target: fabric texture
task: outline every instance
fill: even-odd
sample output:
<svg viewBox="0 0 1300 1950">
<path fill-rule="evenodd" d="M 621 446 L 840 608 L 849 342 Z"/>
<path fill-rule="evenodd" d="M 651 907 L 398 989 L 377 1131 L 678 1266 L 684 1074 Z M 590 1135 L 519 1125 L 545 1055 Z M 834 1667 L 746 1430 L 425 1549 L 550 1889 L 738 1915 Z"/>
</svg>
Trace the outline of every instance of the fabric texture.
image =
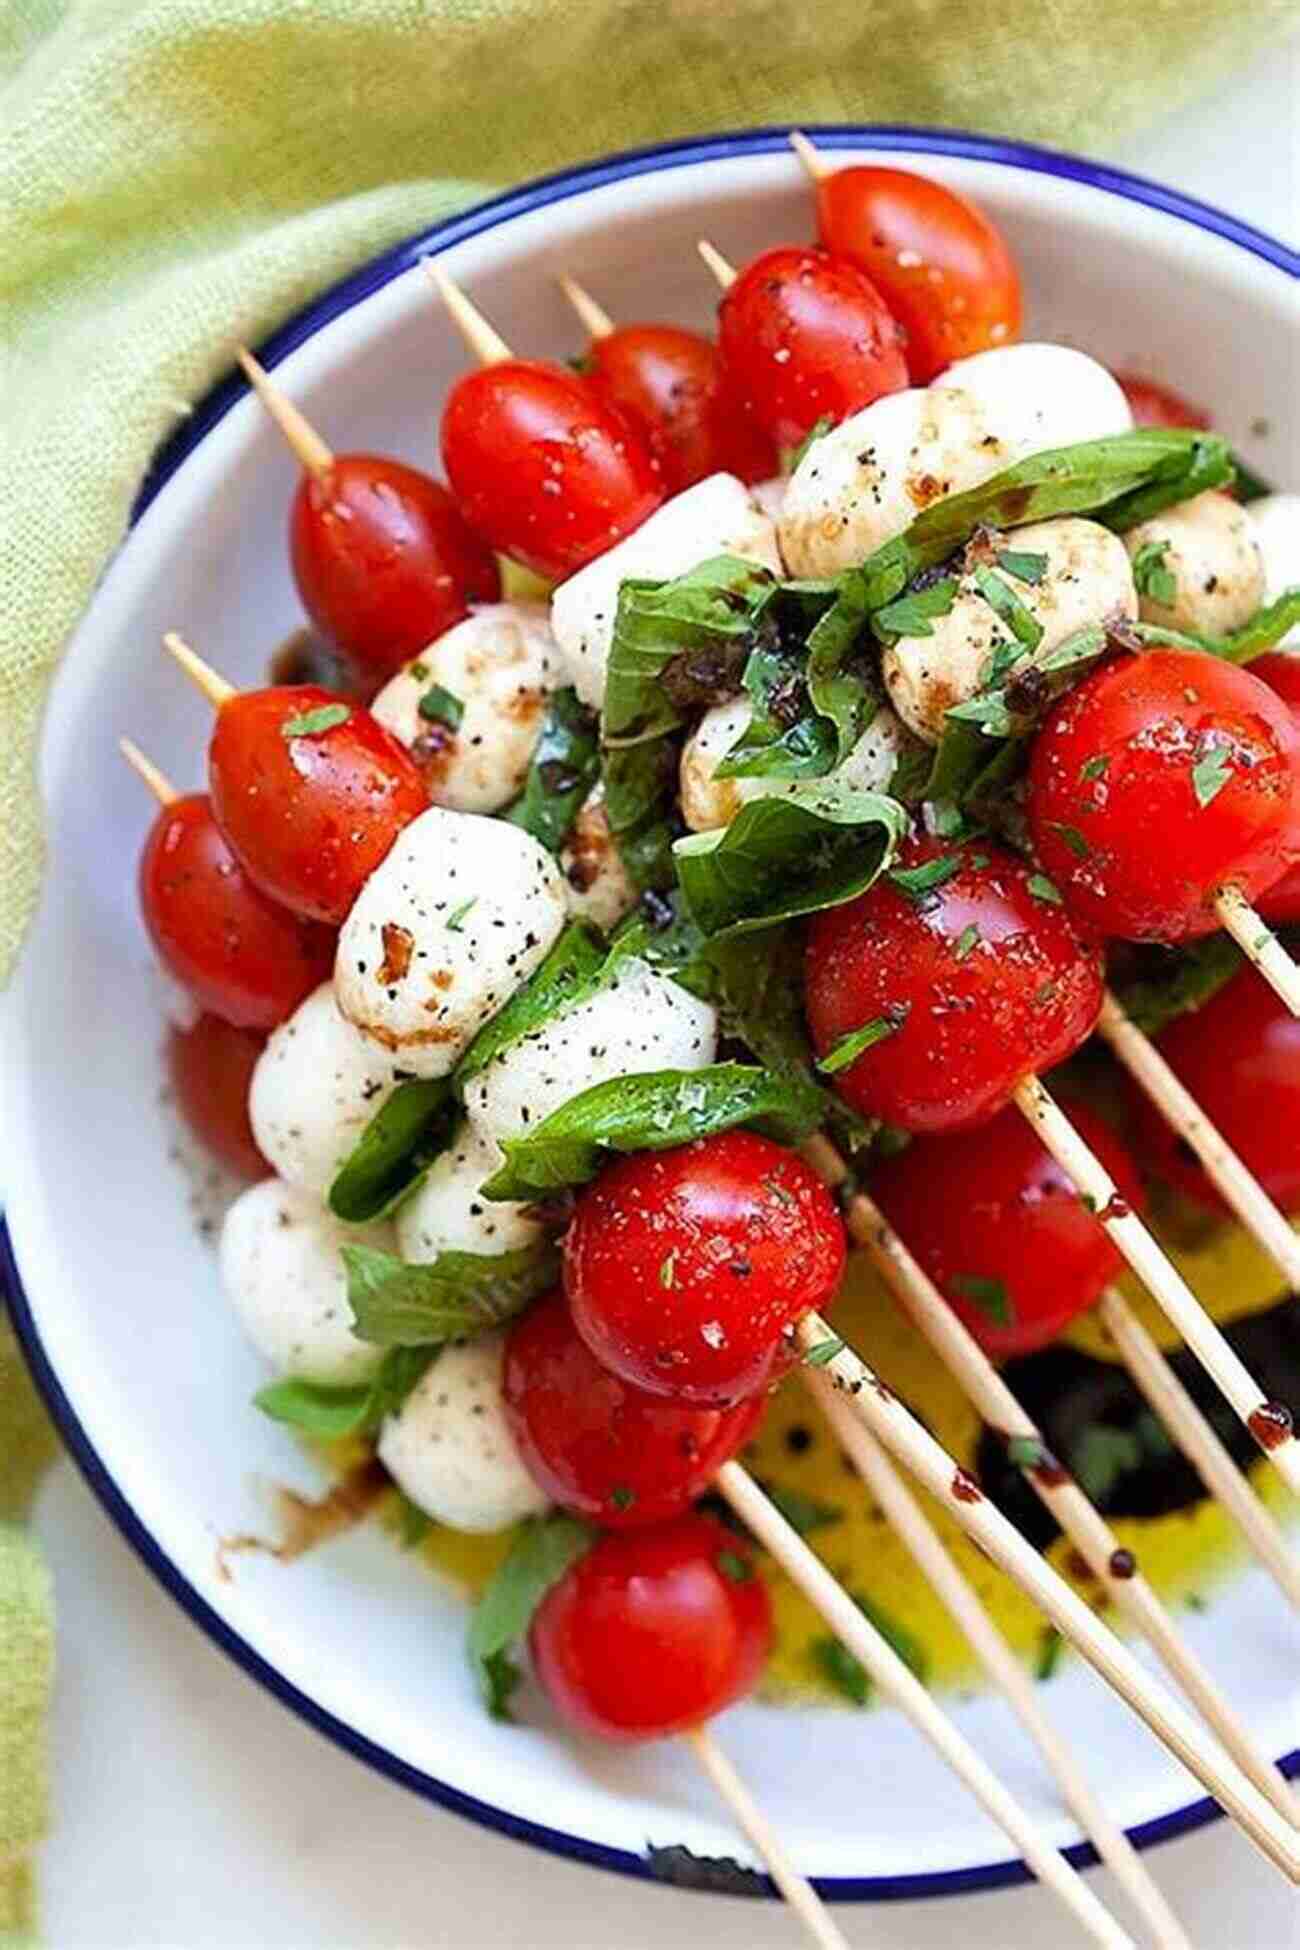
<svg viewBox="0 0 1300 1950">
<path fill-rule="evenodd" d="M 248 342 L 356 263 L 484 191 L 606 150 L 692 132 L 767 121 L 894 120 L 972 128 L 1096 151 L 1141 120 L 1176 112 L 1262 44 L 1300 21 L 1295 0 L 1013 0 L 979 11 L 950 0 L 658 0 L 132 0 L 7 0 L 0 24 L 0 307 L 5 318 L 0 508 L 0 981 L 9 970 L 38 888 L 41 854 L 33 759 L 48 676 L 117 541 L 150 453 Z M 52 1672 L 49 1590 L 32 1548 L 12 1522 L 0 1528 L 0 1940 L 17 1943 L 32 1926 L 30 1851 L 46 1823 L 47 1790 L 40 1734 Z M 18 1516 L 51 1440 L 11 1349 L 0 1337 L 0 1521 Z"/>
</svg>

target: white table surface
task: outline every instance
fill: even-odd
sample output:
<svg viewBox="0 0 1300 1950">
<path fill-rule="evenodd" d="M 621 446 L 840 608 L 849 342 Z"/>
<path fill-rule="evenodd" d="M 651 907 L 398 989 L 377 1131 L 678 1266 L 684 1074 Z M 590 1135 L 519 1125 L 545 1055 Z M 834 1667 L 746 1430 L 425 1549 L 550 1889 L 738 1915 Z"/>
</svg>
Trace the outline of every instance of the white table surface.
<svg viewBox="0 0 1300 1950">
<path fill-rule="evenodd" d="M 798 1939 L 792 1920 L 773 1905 L 692 1896 L 596 1873 L 535 1853 L 435 1809 L 369 1771 L 306 1728 L 219 1654 L 151 1580 L 65 1462 L 48 1477 L 35 1517 L 53 1565 L 59 1597 L 59 1671 L 54 1726 L 58 1824 L 43 1861 L 47 1934 L 53 1950 L 419 1950 L 658 1950 L 708 1940 L 711 1950 L 788 1950 Z M 1235 80 L 1213 103 L 1119 148 L 1109 159 L 1188 190 L 1289 238 L 1300 236 L 1300 45 L 1292 43 Z M 1295 1950 L 1300 1944 L 1300 1903 L 1223 1822 L 1151 1853 L 1149 1863 L 1204 1950 Z M 1014 1943 L 1045 1950 L 1078 1942 L 1048 1898 L 1028 1889 L 943 1901 L 841 1909 L 837 1915 L 853 1946 L 988 1950 Z"/>
</svg>

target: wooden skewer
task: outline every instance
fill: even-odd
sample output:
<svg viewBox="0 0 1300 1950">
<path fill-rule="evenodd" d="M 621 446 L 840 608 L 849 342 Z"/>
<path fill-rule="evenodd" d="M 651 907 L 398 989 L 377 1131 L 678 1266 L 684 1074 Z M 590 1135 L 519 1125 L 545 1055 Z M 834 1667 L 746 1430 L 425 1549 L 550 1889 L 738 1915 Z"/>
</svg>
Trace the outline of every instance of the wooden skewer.
<svg viewBox="0 0 1300 1950">
<path fill-rule="evenodd" d="M 833 172 L 831 166 L 805 134 L 797 130 L 790 130 L 788 141 L 813 183 L 821 182 Z"/>
<path fill-rule="evenodd" d="M 513 356 L 508 346 L 485 317 L 432 259 L 424 259 L 422 263 L 427 276 L 461 333 L 468 348 L 481 365 L 488 366 L 510 360 Z"/>
<path fill-rule="evenodd" d="M 265 370 L 246 348 L 238 347 L 237 354 L 240 364 L 254 390 L 305 471 L 316 479 L 323 479 L 334 464 L 334 453 L 287 396 L 271 379 Z"/>
<path fill-rule="evenodd" d="M 1042 1839 L 1037 1827 L 904 1662 L 740 1464 L 729 1462 L 719 1471 L 714 1483 L 745 1523 L 829 1623 L 841 1643 L 859 1660 L 883 1696 L 902 1711 L 1009 1837 L 1039 1878 L 1054 1891 L 1096 1941 L 1115 1946 L 1131 1941 L 1065 1859 Z M 823 1339 L 830 1330 L 819 1320 L 810 1331 L 813 1340 Z"/>
<path fill-rule="evenodd" d="M 558 281 L 562 292 L 591 338 L 597 340 L 611 336 L 615 329 L 612 318 L 579 282 L 566 274 L 560 276 Z"/>
<path fill-rule="evenodd" d="M 721 289 L 727 290 L 735 280 L 737 274 L 734 268 L 708 239 L 700 239 L 697 244 L 699 254 L 716 279 Z"/>
<path fill-rule="evenodd" d="M 1170 1674 L 1255 1787 L 1289 1823 L 1296 1819 L 1292 1792 L 1178 1630 L 1176 1624 L 1108 1523 L 1047 1447 L 1040 1432 L 988 1358 L 869 1195 L 858 1189 L 846 1200 L 846 1224 L 855 1242 L 867 1249 L 907 1313 L 967 1395 L 984 1422 L 1000 1434 L 1029 1484 L 1074 1544 L 1102 1590 L 1146 1638 Z M 818 1137 L 805 1145 L 805 1154 L 830 1186 L 843 1186 L 849 1170 L 829 1141 Z"/>
<path fill-rule="evenodd" d="M 1229 886 L 1220 890 L 1215 902 L 1215 908 L 1222 925 L 1292 1013 L 1300 1018 L 1300 965 L 1291 957 L 1268 925 L 1237 889 Z"/>
<path fill-rule="evenodd" d="M 1242 1531 L 1250 1547 L 1292 1605 L 1300 1610 L 1300 1563 L 1269 1510 L 1253 1492 L 1249 1482 L 1122 1295 L 1112 1289 L 1103 1295 L 1096 1309 L 1131 1377 L 1152 1409 L 1197 1472 L 1210 1495 L 1218 1499 Z"/>
<path fill-rule="evenodd" d="M 237 694 L 235 687 L 231 685 L 194 652 L 176 632 L 168 632 L 163 639 L 165 647 L 201 692 L 217 710 Z"/>
<path fill-rule="evenodd" d="M 160 805 L 164 807 L 175 804 L 179 796 L 169 779 L 155 766 L 132 740 L 123 736 L 119 741 L 119 748 L 124 758 L 152 793 Z"/>
<path fill-rule="evenodd" d="M 813 1886 L 795 1869 L 777 1833 L 753 1798 L 740 1775 L 706 1727 L 698 1727 L 680 1736 L 766 1865 L 774 1883 L 820 1950 L 848 1950 L 847 1943 Z"/>
<path fill-rule="evenodd" d="M 847 1412 L 843 1399 L 820 1372 L 803 1367 L 801 1376 L 887 1521 L 898 1534 L 969 1643 L 989 1680 L 1001 1693 L 1037 1747 L 1075 1818 L 1149 1927 L 1159 1950 L 1191 1950 L 1187 1936 L 1123 1830 L 1111 1819 L 1067 1745 L 1042 1709 L 1036 1688 L 875 1437 Z"/>
</svg>

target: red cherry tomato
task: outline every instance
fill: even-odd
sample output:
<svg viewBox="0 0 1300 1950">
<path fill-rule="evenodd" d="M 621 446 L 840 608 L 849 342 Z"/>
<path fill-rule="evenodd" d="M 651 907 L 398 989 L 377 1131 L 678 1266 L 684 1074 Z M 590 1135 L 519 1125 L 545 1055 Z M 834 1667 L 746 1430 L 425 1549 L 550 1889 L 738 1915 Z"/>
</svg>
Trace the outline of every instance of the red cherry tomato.
<svg viewBox="0 0 1300 1950">
<path fill-rule="evenodd" d="M 1201 652 L 1159 648 L 1105 663 L 1056 704 L 1039 730 L 1030 762 L 1028 811 L 1035 849 L 1077 918 L 1096 932 L 1132 940 L 1178 941 L 1212 932 L 1219 926 L 1213 903 L 1218 890 L 1230 883 L 1252 901 L 1286 871 L 1300 807 L 1300 734 L 1285 705 L 1251 672 Z"/>
<path fill-rule="evenodd" d="M 1253 968 L 1245 967 L 1205 1005 L 1176 1019 L 1156 1039 L 1159 1050 L 1211 1120 L 1283 1211 L 1300 1211 L 1300 1023 Z M 1201 1205 L 1220 1212 L 1227 1208 L 1190 1150 L 1140 1092 L 1131 1091 L 1132 1108 L 1144 1156 L 1158 1174 Z"/>
<path fill-rule="evenodd" d="M 908 376 L 895 320 L 876 286 L 855 264 L 812 248 L 786 247 L 765 252 L 741 271 L 721 301 L 719 343 L 726 370 L 744 407 L 783 450 L 797 446 L 822 418 L 839 422 L 882 396 L 905 388 Z"/>
<path fill-rule="evenodd" d="M 161 962 L 205 1009 L 237 1026 L 267 1030 L 284 1020 L 331 971 L 335 940 L 330 930 L 301 919 L 260 892 L 241 867 L 215 819 L 207 795 L 188 795 L 160 808 L 142 851 L 138 891 L 146 926 Z"/>
<path fill-rule="evenodd" d="M 687 1516 L 658 1528 L 603 1537 L 554 1584 L 534 1615 L 529 1645 L 537 1674 L 556 1707 L 581 1731 L 615 1742 L 630 1742 L 669 1735 L 700 1725 L 752 1689 L 770 1651 L 773 1636 L 770 1601 L 744 1544 L 714 1520 Z"/>
<path fill-rule="evenodd" d="M 429 476 L 398 461 L 368 454 L 339 455 L 321 476 L 304 473 L 289 514 L 292 569 L 304 607 L 316 626 L 345 652 L 367 676 L 382 681 L 467 614 L 470 602 L 496 600 L 501 590 L 496 559 L 467 526 L 447 489 Z"/>
<path fill-rule="evenodd" d="M 904 332 L 907 367 L 913 384 L 926 384 L 953 361 L 1017 339 L 1021 322 L 1021 290 L 1017 265 L 1002 234 L 976 206 L 947 187 L 910 171 L 857 165 L 833 173 L 819 182 L 817 192 L 819 236 L 826 249 L 859 265 L 869 275 Z"/>
<path fill-rule="evenodd" d="M 730 472 L 749 484 L 775 476 L 779 470 L 778 453 L 727 385 L 716 346 L 704 336 L 669 325 L 630 325 L 591 342 L 585 375 L 593 388 L 639 429 L 659 464 L 666 493 L 675 494 L 716 472 Z"/>
<path fill-rule="evenodd" d="M 532 1307 L 511 1329 L 505 1352 L 503 1391 L 508 1418 L 529 1472 L 555 1503 L 610 1528 L 640 1527 L 681 1515 L 706 1488 L 717 1470 L 751 1437 L 763 1413 L 761 1396 L 725 1410 L 678 1404 L 635 1387 L 601 1367 L 577 1333 L 562 1294 Z"/>
<path fill-rule="evenodd" d="M 1136 425 L 1141 426 L 1206 429 L 1211 425 L 1210 419 L 1203 409 L 1191 404 L 1175 391 L 1155 381 L 1134 375 L 1116 374 L 1116 379 L 1126 397 Z"/>
<path fill-rule="evenodd" d="M 613 1163 L 580 1195 L 565 1246 L 565 1282 L 576 1328 L 601 1364 L 650 1393 L 708 1405 L 729 1404 L 763 1389 L 787 1364 L 783 1332 L 806 1312 L 830 1304 L 846 1262 L 844 1231 L 834 1204 L 823 1184 L 797 1155 L 763 1137 L 735 1130 L 667 1152 L 636 1154 Z"/>
<path fill-rule="evenodd" d="M 410 755 L 367 711 L 315 686 L 272 687 L 236 695 L 219 709 L 209 751 L 209 772 L 213 809 L 225 835 L 249 877 L 270 896 L 301 915 L 337 924 L 344 920 L 364 882 L 385 857 L 400 831 L 428 805 L 427 792 Z M 348 714 L 325 729 L 294 735 L 290 726 L 332 706 Z"/>
<path fill-rule="evenodd" d="M 231 1174 L 253 1181 L 269 1176 L 271 1169 L 258 1150 L 249 1119 L 248 1098 L 253 1070 L 265 1043 L 262 1034 L 236 1027 L 211 1014 L 202 1014 L 189 1029 L 169 1029 L 165 1057 L 177 1108 L 200 1141 Z"/>
<path fill-rule="evenodd" d="M 995 1359 L 1027 1354 L 1050 1343 L 1074 1317 L 1090 1308 L 1123 1266 L 1123 1258 L 1018 1109 L 1009 1107 L 981 1128 L 917 1141 L 874 1171 L 871 1188 L 874 1198 L 980 1345 Z M 1074 1101 L 1068 1107 L 1072 1123 L 1111 1174 L 1125 1203 L 1139 1210 L 1143 1193 L 1135 1165 L 1107 1125 Z"/>
<path fill-rule="evenodd" d="M 1300 805 L 1298 805 L 1291 835 L 1295 864 L 1259 898 L 1258 905 L 1263 918 L 1274 925 L 1300 924 Z M 1293 721 L 1300 732 L 1300 653 L 1278 651 L 1259 656 L 1250 663 L 1250 672 L 1267 685 L 1290 706 Z"/>
<path fill-rule="evenodd" d="M 578 375 L 546 362 L 508 360 L 465 374 L 450 391 L 442 418 L 442 454 L 447 475 L 469 523 L 494 546 L 545 577 L 565 578 L 638 528 L 663 500 L 663 484 L 650 451 L 633 425 Z"/>
<path fill-rule="evenodd" d="M 895 873 L 929 869 L 937 883 L 928 891 L 886 874 L 866 895 L 817 915 L 807 937 L 805 991 L 807 1013 L 818 1055 L 825 1060 L 852 1034 L 878 1024 L 879 1039 L 834 1074 L 835 1087 L 855 1109 L 916 1133 L 940 1133 L 981 1123 L 1005 1105 L 1019 1082 L 1066 1059 L 1090 1034 L 1100 1009 L 1103 986 L 1100 955 L 1078 938 L 1062 908 L 1037 890 L 1030 867 L 993 841 L 952 844 L 917 838 L 902 850 Z"/>
</svg>

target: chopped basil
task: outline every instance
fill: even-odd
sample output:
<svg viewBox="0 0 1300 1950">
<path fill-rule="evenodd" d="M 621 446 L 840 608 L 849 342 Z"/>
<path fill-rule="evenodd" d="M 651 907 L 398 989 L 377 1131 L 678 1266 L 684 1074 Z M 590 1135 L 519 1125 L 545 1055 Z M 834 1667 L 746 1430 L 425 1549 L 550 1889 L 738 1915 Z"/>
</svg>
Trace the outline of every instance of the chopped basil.
<svg viewBox="0 0 1300 1950">
<path fill-rule="evenodd" d="M 606 676 L 602 735 L 613 746 L 655 738 L 677 727 L 684 714 L 670 677 L 671 667 L 681 659 L 697 662 L 691 688 L 701 693 L 692 702 L 710 701 L 734 691 L 758 621 L 780 585 L 770 571 L 752 562 L 725 555 L 707 560 L 686 574 L 670 581 L 626 580 L 621 584 Z"/>
<path fill-rule="evenodd" d="M 961 872 L 965 863 L 960 855 L 942 855 L 913 868 L 890 868 L 888 879 L 911 899 L 919 902 Z"/>
<path fill-rule="evenodd" d="M 740 1126 L 752 1128 L 787 1144 L 798 1143 L 820 1125 L 822 1094 L 793 1077 L 780 1077 L 764 1069 L 737 1063 L 720 1063 L 695 1071 L 660 1071 L 613 1078 L 577 1094 L 522 1136 L 504 1141 L 505 1162 L 483 1189 L 489 1200 L 530 1201 L 596 1176 L 607 1153 L 667 1149 Z"/>
<path fill-rule="evenodd" d="M 995 560 L 999 568 L 1019 581 L 1032 585 L 1040 584 L 1044 578 L 1048 565 L 1048 558 L 1046 554 L 1008 548 L 997 551 Z"/>
<path fill-rule="evenodd" d="M 957 960 L 964 961 L 974 950 L 982 938 L 978 925 L 972 922 L 964 928 L 954 947 L 954 953 Z"/>
<path fill-rule="evenodd" d="M 1044 631 L 1042 625 L 1004 579 L 981 563 L 976 563 L 970 573 L 980 593 L 1026 652 L 1032 653 L 1042 641 Z"/>
<path fill-rule="evenodd" d="M 336 1217 L 358 1225 L 387 1215 L 419 1186 L 431 1163 L 451 1143 L 454 1109 L 450 1079 L 411 1079 L 400 1084 L 375 1113 L 329 1187 L 328 1204 Z"/>
<path fill-rule="evenodd" d="M 1045 1682 L 1054 1676 L 1063 1654 L 1065 1643 L 1063 1636 L 1055 1627 L 1049 1625 L 1042 1628 L 1039 1637 L 1039 1647 L 1035 1663 L 1035 1678 L 1041 1682 Z"/>
<path fill-rule="evenodd" d="M 950 614 L 959 591 L 959 583 L 956 577 L 949 576 L 897 599 L 874 612 L 872 619 L 873 630 L 880 636 L 890 639 L 933 635 L 933 620 Z"/>
<path fill-rule="evenodd" d="M 433 683 L 422 695 L 418 704 L 418 715 L 427 722 L 439 723 L 454 731 L 458 730 L 463 720 L 465 704 L 459 697 L 438 683 Z"/>
<path fill-rule="evenodd" d="M 659 1268 L 659 1284 L 666 1289 L 672 1289 L 675 1283 L 677 1254 L 675 1250 L 668 1253 L 662 1261 Z"/>
<path fill-rule="evenodd" d="M 808 687 L 806 661 L 788 648 L 760 642 L 750 653 L 742 680 L 753 707 L 748 725 L 717 767 L 714 777 L 760 777 L 815 778 L 828 773 L 837 761 L 838 741 L 833 725 L 814 709 Z"/>
<path fill-rule="evenodd" d="M 468 1640 L 469 1659 L 486 1705 L 494 1717 L 508 1718 L 508 1700 L 519 1678 L 509 1654 L 514 1646 L 526 1637 L 533 1617 L 543 1598 L 594 1542 L 594 1532 L 585 1524 L 570 1516 L 556 1514 L 545 1518 L 526 1519 L 517 1529 L 511 1549 L 479 1599 L 471 1619 Z"/>
<path fill-rule="evenodd" d="M 1180 632 L 1159 624 L 1137 623 L 1126 626 L 1139 641 L 1155 645 L 1167 645 L 1200 650 L 1228 662 L 1245 664 L 1277 646 L 1300 621 L 1300 586 L 1286 590 L 1264 606 L 1240 630 L 1218 637 L 1189 632 Z"/>
<path fill-rule="evenodd" d="M 740 1552 L 730 1549 L 725 1549 L 718 1552 L 715 1561 L 717 1569 L 733 1584 L 743 1584 L 753 1581 L 755 1574 L 751 1561 Z"/>
<path fill-rule="evenodd" d="M 352 715 L 351 706 L 341 702 L 320 706 L 306 712 L 290 716 L 282 722 L 280 728 L 281 734 L 286 740 L 323 733 L 348 721 Z"/>
<path fill-rule="evenodd" d="M 476 905 L 478 900 L 478 896 L 472 896 L 457 905 L 447 916 L 445 925 L 448 930 L 454 932 L 463 932 L 462 923 Z"/>
<path fill-rule="evenodd" d="M 1091 857 L 1092 850 L 1086 838 L 1075 826 L 1060 822 L 1051 822 L 1052 828 L 1060 837 L 1064 845 L 1079 859 L 1085 860 Z"/>
<path fill-rule="evenodd" d="M 609 1500 L 615 1508 L 624 1511 L 633 1507 L 637 1500 L 636 1492 L 628 1486 L 616 1485 L 609 1491 Z"/>
<path fill-rule="evenodd" d="M 1030 894 L 1041 902 L 1053 905 L 1063 905 L 1063 897 L 1054 882 L 1047 876 L 1038 871 L 1030 876 L 1027 884 Z"/>
<path fill-rule="evenodd" d="M 476 1035 L 455 1070 L 455 1084 L 459 1091 L 499 1056 L 593 991 L 608 956 L 591 931 L 582 922 L 569 922 L 538 968 Z"/>
<path fill-rule="evenodd" d="M 845 1350 L 846 1343 L 839 1337 L 833 1336 L 815 1344 L 803 1354 L 803 1364 L 816 1367 L 826 1366 Z"/>
<path fill-rule="evenodd" d="M 1146 1035 L 1155 1035 L 1172 1020 L 1207 1003 L 1244 966 L 1244 958 L 1229 936 L 1215 933 L 1179 949 L 1151 943 L 1130 951 L 1136 959 L 1137 972 L 1117 987 L 1117 996 L 1126 1013 Z"/>
<path fill-rule="evenodd" d="M 825 1678 L 855 1704 L 865 1705 L 871 1697 L 872 1683 L 865 1669 L 837 1638 L 814 1639 L 811 1646 L 812 1653 Z M 851 1594 L 857 1607 L 916 1678 L 924 1682 L 929 1674 L 929 1658 L 923 1645 L 913 1632 L 877 1604 L 857 1594 Z"/>
<path fill-rule="evenodd" d="M 1110 755 L 1098 754 L 1085 762 L 1080 769 L 1080 782 L 1094 782 L 1105 775 L 1109 768 L 1111 761 Z"/>
<path fill-rule="evenodd" d="M 842 764 L 867 728 L 880 703 L 880 690 L 867 662 L 856 653 L 866 634 L 869 612 L 857 582 L 849 582 L 816 622 L 807 639 L 807 671 L 809 694 L 814 708 L 834 728 L 836 744 L 835 764 Z"/>
<path fill-rule="evenodd" d="M 952 1276 L 951 1283 L 955 1291 L 971 1301 L 996 1325 L 1008 1327 L 1014 1324 L 1014 1314 L 1005 1285 L 1000 1279 L 971 1274 L 957 1274 Z"/>
<path fill-rule="evenodd" d="M 573 689 L 568 687 L 550 693 L 523 792 L 503 816 L 536 838 L 553 853 L 559 853 L 582 806 L 600 777 L 600 750 L 597 718 L 582 705 Z"/>
<path fill-rule="evenodd" d="M 1231 748 L 1220 744 L 1208 746 L 1193 766 L 1191 773 L 1193 788 L 1198 804 L 1203 809 L 1208 807 L 1234 776 Z"/>
<path fill-rule="evenodd" d="M 1014 734 L 1016 727 L 1009 710 L 1005 690 L 998 688 L 981 692 L 959 705 L 950 707 L 944 715 L 950 723 L 973 725 L 986 739 L 1003 739 Z"/>
<path fill-rule="evenodd" d="M 432 1263 L 407 1263 L 389 1252 L 353 1243 L 340 1248 L 348 1278 L 348 1300 L 359 1339 L 390 1347 L 423 1347 L 453 1339 L 469 1338 L 509 1320 L 555 1281 L 559 1268 L 559 1250 L 548 1239 L 503 1254 L 487 1255 L 445 1250 Z"/>
<path fill-rule="evenodd" d="M 824 1074 L 836 1074 L 854 1064 L 862 1054 L 898 1032 L 906 1020 L 911 1005 L 901 1005 L 838 1039 L 827 1055 L 818 1062 L 817 1067 Z"/>
<path fill-rule="evenodd" d="M 349 1387 L 330 1386 L 289 1378 L 266 1386 L 253 1397 L 254 1404 L 270 1417 L 325 1441 L 376 1430 L 387 1416 L 396 1413 L 437 1357 L 438 1347 L 390 1347 L 371 1382 Z"/>
<path fill-rule="evenodd" d="M 1173 606 L 1177 598 L 1177 580 L 1165 561 L 1171 544 L 1166 540 L 1144 543 L 1136 552 L 1132 560 L 1132 569 L 1135 586 L 1139 594 L 1165 607 Z"/>
</svg>

